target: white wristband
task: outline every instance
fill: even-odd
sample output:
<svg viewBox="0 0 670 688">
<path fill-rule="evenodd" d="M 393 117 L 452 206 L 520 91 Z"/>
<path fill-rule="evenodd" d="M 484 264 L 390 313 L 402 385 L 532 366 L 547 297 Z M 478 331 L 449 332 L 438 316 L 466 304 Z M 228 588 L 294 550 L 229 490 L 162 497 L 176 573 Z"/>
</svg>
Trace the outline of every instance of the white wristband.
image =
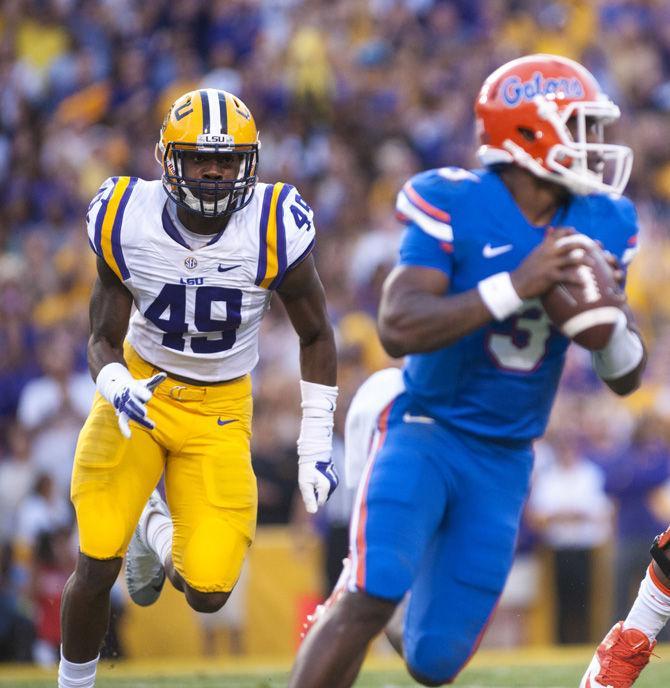
<svg viewBox="0 0 670 688">
<path fill-rule="evenodd" d="M 96 386 L 98 391 L 110 404 L 114 405 L 114 398 L 119 389 L 133 381 L 133 378 L 127 367 L 115 361 L 104 366 L 100 371 L 96 379 Z"/>
<path fill-rule="evenodd" d="M 330 459 L 332 451 L 332 434 L 334 422 L 333 418 L 339 388 L 301 380 L 300 382 L 302 401 L 301 405 L 302 409 L 301 431 L 297 442 L 299 459 L 299 463 L 311 462 Z"/>
<path fill-rule="evenodd" d="M 593 368 L 600 378 L 604 380 L 611 380 L 621 378 L 635 369 L 640 363 L 644 355 L 644 347 L 638 334 L 628 328 L 626 315 L 622 312 L 616 323 L 614 331 L 606 347 L 598 351 L 593 352 L 592 356 Z"/>
<path fill-rule="evenodd" d="M 477 287 L 482 300 L 495 319 L 499 321 L 505 320 L 514 313 L 522 306 L 523 302 L 517 293 L 512 283 L 509 272 L 500 272 L 480 281 Z"/>
</svg>

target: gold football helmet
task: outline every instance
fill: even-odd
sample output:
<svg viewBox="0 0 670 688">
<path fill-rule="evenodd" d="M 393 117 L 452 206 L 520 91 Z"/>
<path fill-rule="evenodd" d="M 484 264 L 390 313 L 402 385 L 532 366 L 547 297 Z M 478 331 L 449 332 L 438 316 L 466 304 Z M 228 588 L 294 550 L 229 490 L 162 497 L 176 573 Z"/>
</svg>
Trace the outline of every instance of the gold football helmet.
<svg viewBox="0 0 670 688">
<path fill-rule="evenodd" d="M 201 89 L 188 92 L 176 100 L 165 117 L 156 149 L 156 157 L 163 169 L 162 181 L 166 192 L 177 204 L 205 217 L 219 217 L 231 214 L 245 207 L 252 199 L 257 179 L 258 152 L 260 147 L 257 128 L 249 110 L 241 100 L 231 93 L 214 89 Z M 237 176 L 233 179 L 188 178 L 184 173 L 184 157 L 190 154 L 217 154 L 240 157 Z"/>
</svg>

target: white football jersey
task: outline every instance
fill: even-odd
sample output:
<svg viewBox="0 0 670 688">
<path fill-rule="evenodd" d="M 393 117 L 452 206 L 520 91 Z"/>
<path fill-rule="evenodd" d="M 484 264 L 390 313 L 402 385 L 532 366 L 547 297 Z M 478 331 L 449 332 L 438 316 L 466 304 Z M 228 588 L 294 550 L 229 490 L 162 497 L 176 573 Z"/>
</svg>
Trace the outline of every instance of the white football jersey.
<svg viewBox="0 0 670 688">
<path fill-rule="evenodd" d="M 307 256 L 313 247 L 315 235 L 312 211 L 292 185 L 258 183 L 250 205 L 232 214 L 225 230 L 200 248 L 191 248 L 175 225 L 161 181 L 147 181 L 133 177 L 114 177 L 105 181 L 91 203 L 86 216 L 89 241 L 93 249 L 116 274 L 132 294 L 136 308 L 130 320 L 127 339 L 140 356 L 161 370 L 205 382 L 229 380 L 248 373 L 257 364 L 259 326 L 273 290 L 277 288 L 285 274 Z"/>
</svg>

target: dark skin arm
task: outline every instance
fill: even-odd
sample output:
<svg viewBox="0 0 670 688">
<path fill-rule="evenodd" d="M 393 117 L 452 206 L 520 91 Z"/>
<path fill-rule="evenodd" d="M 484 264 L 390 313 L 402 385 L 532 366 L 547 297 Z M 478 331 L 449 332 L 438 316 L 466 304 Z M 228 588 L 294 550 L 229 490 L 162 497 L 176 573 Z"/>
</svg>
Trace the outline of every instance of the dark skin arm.
<svg viewBox="0 0 670 688">
<path fill-rule="evenodd" d="M 300 341 L 300 363 L 302 380 L 332 386 L 336 385 L 336 351 L 333 331 L 327 314 L 324 290 L 314 264 L 311 254 L 285 276 L 278 290 L 279 295 Z"/>
<path fill-rule="evenodd" d="M 439 270 L 421 267 L 401 266 L 393 271 L 385 282 L 379 311 L 378 326 L 382 344 L 389 355 L 398 357 L 411 353 L 429 352 L 448 346 L 493 319 L 476 288 L 453 296 L 448 296 L 449 278 Z M 575 278 L 568 270 L 580 261 L 569 256 L 570 245 L 556 246 L 557 240 L 573 232 L 569 230 L 556 230 L 548 235 L 529 255 L 511 275 L 513 285 L 520 298 L 525 299 L 541 295 L 557 282 L 575 283 Z"/>
<path fill-rule="evenodd" d="M 636 325 L 633 314 L 628 305 L 624 305 L 623 309 L 628 321 L 628 328 L 633 331 L 639 336 L 643 346 L 644 353 L 642 359 L 636 368 L 620 378 L 616 378 L 602 381 L 615 393 L 620 396 L 625 396 L 632 393 L 640 387 L 643 373 L 646 367 L 647 359 L 647 352 L 640 332 Z M 615 279 L 623 290 L 625 286 L 625 274 L 616 257 L 611 253 L 606 251 L 607 260 L 613 271 Z"/>
<path fill-rule="evenodd" d="M 620 396 L 625 396 L 630 394 L 640 387 L 643 373 L 646 367 L 647 359 L 646 347 L 640 333 L 635 324 L 631 310 L 628 306 L 624 306 L 624 311 L 627 317 L 629 329 L 637 333 L 642 343 L 644 352 L 642 359 L 636 368 L 622 377 L 604 380 L 603 381 L 614 393 Z"/>
<path fill-rule="evenodd" d="M 133 299 L 131 294 L 107 265 L 102 258 L 97 257 L 98 278 L 94 287 L 89 306 L 89 313 L 91 333 L 87 349 L 89 369 L 95 381 L 101 369 L 109 363 L 118 362 L 125 365 L 123 354 L 123 341 L 127 331 Z"/>
</svg>

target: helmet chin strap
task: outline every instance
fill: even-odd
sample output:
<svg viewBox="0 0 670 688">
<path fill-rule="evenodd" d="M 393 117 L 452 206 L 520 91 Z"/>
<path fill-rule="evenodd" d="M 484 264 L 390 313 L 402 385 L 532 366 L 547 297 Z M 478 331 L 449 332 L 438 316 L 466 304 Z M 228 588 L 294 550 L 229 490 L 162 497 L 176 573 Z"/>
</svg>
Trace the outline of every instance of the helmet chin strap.
<svg viewBox="0 0 670 688">
<path fill-rule="evenodd" d="M 190 208 L 196 212 L 200 213 L 204 209 L 207 213 L 214 214 L 216 206 L 220 208 L 223 204 L 227 204 L 230 196 L 230 192 L 221 197 L 218 203 L 204 201 L 200 201 L 191 190 L 187 188 L 182 188 L 184 203 Z"/>
</svg>

